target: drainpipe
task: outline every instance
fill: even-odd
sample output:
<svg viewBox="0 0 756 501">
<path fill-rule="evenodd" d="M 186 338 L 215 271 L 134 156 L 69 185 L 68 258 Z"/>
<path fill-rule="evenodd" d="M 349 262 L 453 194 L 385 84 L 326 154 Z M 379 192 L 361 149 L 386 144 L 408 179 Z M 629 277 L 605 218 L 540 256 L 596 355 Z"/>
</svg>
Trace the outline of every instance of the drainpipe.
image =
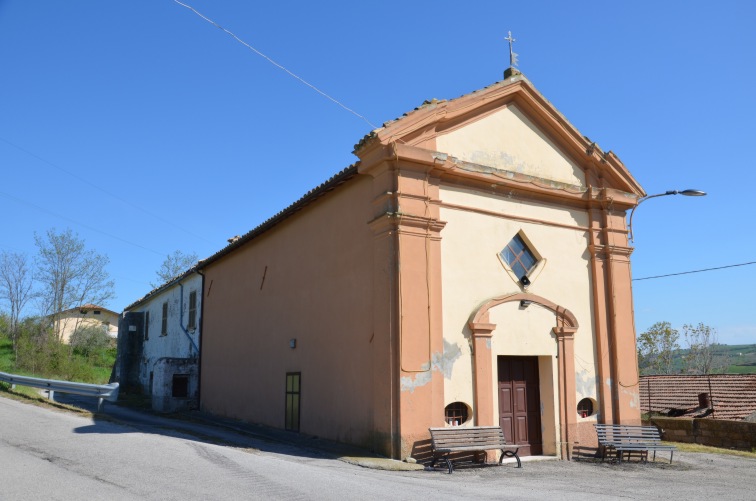
<svg viewBox="0 0 756 501">
<path fill-rule="evenodd" d="M 200 348 L 198 351 L 197 376 L 197 398 L 199 407 L 201 410 L 201 382 L 202 360 L 202 351 L 201 347 L 203 340 L 202 332 L 204 332 L 204 301 L 205 279 L 205 275 L 203 271 L 199 269 L 194 270 L 202 277 L 200 291 L 200 318 L 198 327 L 200 331 L 200 335 L 199 342 Z"/>
<path fill-rule="evenodd" d="M 182 330 L 185 334 L 189 340 L 191 344 L 190 349 L 190 357 L 191 355 L 191 348 L 195 348 L 194 349 L 198 355 L 199 353 L 199 349 L 197 345 L 186 328 L 183 323 L 183 297 L 184 288 L 183 284 L 179 280 L 178 284 L 180 287 L 180 326 Z"/>
</svg>

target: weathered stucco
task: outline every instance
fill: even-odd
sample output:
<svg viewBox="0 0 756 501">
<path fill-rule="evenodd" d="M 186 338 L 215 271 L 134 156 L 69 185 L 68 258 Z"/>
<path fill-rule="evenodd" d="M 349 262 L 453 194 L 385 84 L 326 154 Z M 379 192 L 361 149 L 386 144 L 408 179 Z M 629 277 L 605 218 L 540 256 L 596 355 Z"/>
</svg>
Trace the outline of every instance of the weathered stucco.
<svg viewBox="0 0 756 501">
<path fill-rule="evenodd" d="M 543 265 L 532 276 L 532 282 L 527 291 L 548 299 L 574 312 L 582 328 L 575 338 L 575 356 L 582 364 L 594 370 L 594 352 L 590 261 L 586 231 L 588 216 L 584 212 L 489 194 L 482 196 L 466 189 L 441 187 L 442 203 L 453 205 L 454 209 L 447 209 L 442 205 L 441 216 L 446 222 L 442 243 L 442 260 L 444 300 L 444 341 L 449 343 L 467 346 L 466 355 L 455 364 L 451 379 L 445 385 L 445 402 L 462 401 L 474 408 L 473 366 L 468 341 L 470 334 L 467 324 L 473 311 L 483 302 L 491 298 L 523 291 L 517 279 L 497 255 L 516 234 L 522 233 L 541 257 Z M 557 382 L 555 369 L 557 345 L 552 329 L 555 325 L 554 313 L 534 305 L 523 309 L 518 302 L 501 304 L 490 311 L 490 323 L 497 325 L 490 342 L 492 358 L 502 355 L 539 355 L 539 367 L 544 373 L 540 380 L 543 415 L 542 422 L 545 453 L 555 454 L 559 435 Z M 516 214 L 544 222 L 540 224 L 508 219 L 505 214 Z M 497 217 L 473 210 L 465 211 L 463 207 L 486 210 L 503 216 Z M 493 406 L 490 422 L 498 422 L 498 405 Z M 497 392 L 497 373 L 491 374 L 491 388 Z M 554 226 L 549 223 L 575 227 L 567 228 Z"/>
<path fill-rule="evenodd" d="M 461 160 L 499 169 L 580 186 L 585 186 L 585 177 L 578 165 L 567 156 L 513 104 L 436 138 L 436 150 L 452 155 Z"/>
<path fill-rule="evenodd" d="M 145 324 L 140 332 L 143 337 L 139 381 L 144 393 L 150 395 L 154 393 L 153 385 L 155 378 L 156 365 L 160 359 L 193 359 L 197 365 L 199 355 L 202 302 L 202 277 L 196 273 L 192 273 L 180 281 L 137 304 L 128 311 L 144 313 Z M 189 297 L 192 292 L 196 292 L 196 326 L 189 328 Z M 167 311 L 166 334 L 162 333 L 162 315 L 164 302 L 168 305 Z"/>
<path fill-rule="evenodd" d="M 390 379 L 388 358 L 374 369 L 373 357 L 387 341 L 388 332 L 373 332 L 373 302 L 388 301 L 388 297 L 375 297 L 373 289 L 373 234 L 368 225 L 371 218 L 371 184 L 368 178 L 356 178 L 281 224 L 205 269 L 204 330 L 201 382 L 201 406 L 204 411 L 284 428 L 286 373 L 301 372 L 301 432 L 372 447 L 373 431 L 388 425 L 374 422 L 373 409 L 374 385 L 387 386 Z M 390 269 L 380 273 L 387 277 Z"/>
</svg>

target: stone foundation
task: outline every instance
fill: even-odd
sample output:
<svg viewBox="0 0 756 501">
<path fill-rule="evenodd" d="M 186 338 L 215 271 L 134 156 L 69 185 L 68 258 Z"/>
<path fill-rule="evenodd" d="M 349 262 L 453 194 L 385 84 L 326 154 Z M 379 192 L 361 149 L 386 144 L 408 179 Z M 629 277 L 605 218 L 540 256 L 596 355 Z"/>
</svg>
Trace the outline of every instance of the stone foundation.
<svg viewBox="0 0 756 501">
<path fill-rule="evenodd" d="M 741 421 L 731 421 L 707 419 L 694 419 L 654 417 L 643 423 L 654 425 L 662 430 L 662 439 L 674 442 L 693 443 L 715 447 L 736 449 L 749 451 L 756 448 L 756 423 Z"/>
</svg>

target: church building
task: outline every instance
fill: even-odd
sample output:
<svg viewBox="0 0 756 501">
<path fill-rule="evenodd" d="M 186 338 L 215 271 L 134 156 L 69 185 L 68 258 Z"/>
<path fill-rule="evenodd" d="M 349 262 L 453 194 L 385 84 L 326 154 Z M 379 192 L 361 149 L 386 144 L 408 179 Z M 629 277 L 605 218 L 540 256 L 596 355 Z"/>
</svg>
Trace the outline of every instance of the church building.
<svg viewBox="0 0 756 501">
<path fill-rule="evenodd" d="M 210 413 L 364 446 L 393 458 L 406 459 L 427 446 L 430 426 L 501 425 L 509 441 L 521 445 L 520 454 L 568 457 L 575 444 L 595 444 L 594 423 L 641 424 L 626 213 L 646 194 L 617 156 L 601 149 L 573 127 L 518 70 L 509 68 L 502 81 L 453 100 L 431 100 L 363 137 L 353 150 L 358 160 L 281 212 L 197 265 L 204 278 L 200 367 L 200 408 Z"/>
</svg>

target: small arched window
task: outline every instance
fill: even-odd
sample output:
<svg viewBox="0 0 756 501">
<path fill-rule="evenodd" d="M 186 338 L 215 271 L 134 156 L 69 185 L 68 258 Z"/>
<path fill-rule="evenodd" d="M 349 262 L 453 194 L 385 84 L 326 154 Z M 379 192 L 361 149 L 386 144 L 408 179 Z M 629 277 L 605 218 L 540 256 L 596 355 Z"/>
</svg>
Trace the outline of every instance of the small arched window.
<svg viewBox="0 0 756 501">
<path fill-rule="evenodd" d="M 453 402 L 445 407 L 445 420 L 448 426 L 458 426 L 468 421 L 471 414 L 468 406 L 462 402 Z"/>
<path fill-rule="evenodd" d="M 583 418 L 588 417 L 594 414 L 594 401 L 590 398 L 583 398 L 577 405 L 577 411 L 579 416 Z"/>
</svg>

